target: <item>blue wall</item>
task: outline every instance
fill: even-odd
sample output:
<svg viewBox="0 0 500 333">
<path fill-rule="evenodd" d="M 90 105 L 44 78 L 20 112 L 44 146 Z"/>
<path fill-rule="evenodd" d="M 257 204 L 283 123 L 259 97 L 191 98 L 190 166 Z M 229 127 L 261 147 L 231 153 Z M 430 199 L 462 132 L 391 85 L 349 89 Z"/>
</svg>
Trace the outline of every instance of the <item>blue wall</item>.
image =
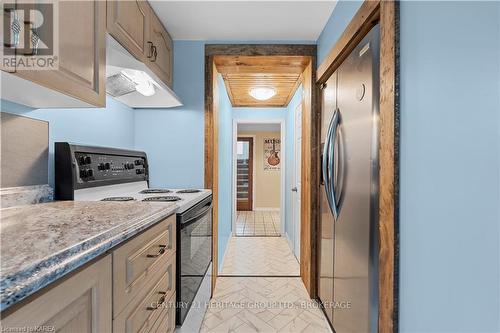
<svg viewBox="0 0 500 333">
<path fill-rule="evenodd" d="M 18 114 L 37 119 L 45 120 L 49 122 L 49 185 L 54 186 L 54 142 L 61 141 L 66 141 L 91 145 L 108 146 L 130 149 L 134 149 L 134 112 L 131 108 L 116 101 L 112 98 L 108 97 L 106 101 L 108 107 L 104 108 L 50 109 L 35 109 L 10 102 L 5 100 L 1 100 L 1 110 L 6 112 Z"/>
<path fill-rule="evenodd" d="M 341 35 L 348 24 L 363 2 L 359 0 L 351 0 L 347 1 L 343 0 L 339 0 L 336 5 L 328 21 L 318 39 L 317 44 L 317 64 L 321 64 L 328 54 L 330 50 Z"/>
<path fill-rule="evenodd" d="M 204 43 L 196 41 L 174 41 L 174 89 L 184 106 L 167 109 L 135 109 L 135 144 L 137 148 L 147 152 L 151 170 L 151 185 L 157 187 L 176 187 L 181 188 L 204 187 Z"/>
<path fill-rule="evenodd" d="M 233 146 L 232 137 L 232 108 L 222 76 L 218 75 L 217 82 L 219 89 L 219 115 L 218 160 L 218 187 L 219 191 L 218 204 L 218 244 L 219 272 L 222 266 L 223 259 L 227 245 L 232 229 L 232 161 L 232 150 Z"/>
<path fill-rule="evenodd" d="M 401 332 L 499 332 L 500 309 L 499 304 L 499 270 L 500 142 L 500 2 L 442 2 L 401 2 L 401 147 L 400 258 Z"/>
<path fill-rule="evenodd" d="M 400 5 L 401 108 L 400 191 L 400 332 L 500 332 L 499 223 L 500 181 L 499 177 L 500 159 L 500 44 L 500 2 L 422 2 L 402 1 Z M 329 23 L 318 41 L 318 56 L 323 59 L 355 12 L 345 8 L 354 5 L 343 1 L 336 6 Z"/>
<path fill-rule="evenodd" d="M 295 110 L 302 101 L 302 86 L 300 86 L 295 93 L 286 109 L 286 122 L 285 161 L 286 166 L 285 185 L 285 228 L 286 236 L 291 244 L 293 244 L 294 238 L 293 219 L 293 211 L 292 192 L 291 190 L 294 184 L 295 153 Z"/>
</svg>

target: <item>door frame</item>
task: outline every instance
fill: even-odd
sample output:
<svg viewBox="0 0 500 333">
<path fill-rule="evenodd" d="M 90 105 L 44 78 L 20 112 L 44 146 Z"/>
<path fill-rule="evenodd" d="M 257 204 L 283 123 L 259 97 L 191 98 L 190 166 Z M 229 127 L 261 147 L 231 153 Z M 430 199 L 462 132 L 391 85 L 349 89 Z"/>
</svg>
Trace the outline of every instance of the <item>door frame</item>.
<svg viewBox="0 0 500 333">
<path fill-rule="evenodd" d="M 284 216 L 286 187 L 285 180 L 286 171 L 285 154 L 285 119 L 263 119 L 233 119 L 232 142 L 233 140 L 232 158 L 233 162 L 232 175 L 232 224 L 232 235 L 235 236 L 237 208 L 236 188 L 237 180 L 237 174 L 236 155 L 238 134 L 237 129 L 238 124 L 280 124 L 280 133 L 281 161 L 282 159 L 280 174 L 280 234 L 283 235 L 285 228 L 285 220 Z M 246 135 L 254 138 L 254 149 L 253 153 L 255 159 L 255 143 L 256 135 Z M 253 191 L 253 199 L 252 197 L 253 209 L 255 206 L 254 202 L 255 196 L 255 191 Z M 253 186 L 255 183 L 255 178 L 253 177 Z M 240 135 L 240 137 L 245 137 L 245 135 Z M 255 168 L 253 170 L 255 177 Z"/>
<path fill-rule="evenodd" d="M 304 56 L 310 59 L 300 78 L 303 89 L 302 100 L 303 109 L 302 118 L 302 131 L 303 135 L 302 154 L 302 169 L 301 176 L 303 186 L 301 196 L 301 247 L 300 274 L 306 288 L 311 297 L 316 297 L 316 253 L 316 233 L 319 210 L 319 146 L 320 110 L 319 87 L 316 83 L 316 63 L 317 49 L 316 45 L 306 44 L 205 44 L 205 145 L 204 168 L 204 180 L 205 188 L 213 190 L 213 207 L 218 207 L 218 131 L 219 107 L 217 81 L 217 69 L 214 62 L 215 56 Z M 213 235 L 213 271 L 212 287 L 215 288 L 218 272 L 218 211 L 214 208 L 212 217 Z"/>
<path fill-rule="evenodd" d="M 331 75 L 364 37 L 376 24 L 380 24 L 380 91 L 379 124 L 379 197 L 378 218 L 379 258 L 378 262 L 379 276 L 378 333 L 398 332 L 398 314 L 399 292 L 398 274 L 399 268 L 399 156 L 399 44 L 399 2 L 391 0 L 365 0 L 344 31 L 317 70 L 317 84 L 323 85 Z"/>
<path fill-rule="evenodd" d="M 299 257 L 296 259 L 300 262 L 300 221 L 298 225 L 299 227 L 297 229 L 296 220 L 297 216 L 296 215 L 296 211 L 297 207 L 292 196 L 291 208 L 292 206 L 292 215 L 291 213 L 292 218 L 293 234 L 293 239 L 289 240 L 291 242 L 291 246 L 293 254 L 297 257 L 296 251 L 295 250 L 297 238 L 297 230 L 299 238 L 298 240 L 299 246 Z M 295 188 L 296 186 L 295 182 L 297 178 L 296 162 L 295 164 L 297 154 L 296 139 L 296 134 L 294 134 L 294 139 L 293 146 L 294 154 L 293 158 L 294 162 L 292 170 L 292 175 Z M 302 104 L 300 103 L 295 107 L 293 111 L 294 113 L 293 117 L 294 121 L 293 125 L 294 127 L 294 133 L 296 133 L 297 110 L 300 106 L 302 113 Z M 299 216 L 300 218 L 300 205 L 299 208 Z M 302 182 L 301 184 L 301 192 L 302 190 Z M 302 123 L 301 126 L 302 128 Z M 302 136 L 301 139 L 302 141 Z"/>
<path fill-rule="evenodd" d="M 256 135 L 238 135 L 234 128 L 234 122 L 233 127 L 232 138 L 233 142 L 232 149 L 232 158 L 233 166 L 231 174 L 232 174 L 232 221 L 231 225 L 232 227 L 231 231 L 233 236 L 236 236 L 235 231 L 235 220 L 237 209 L 237 151 L 237 142 L 239 138 L 250 138 L 252 143 L 252 161 L 251 190 L 251 211 L 255 210 L 254 209 L 255 195 L 254 187 L 255 189 L 255 169 L 254 165 L 255 159 L 255 147 Z M 236 132 L 236 142 L 233 140 Z"/>
</svg>

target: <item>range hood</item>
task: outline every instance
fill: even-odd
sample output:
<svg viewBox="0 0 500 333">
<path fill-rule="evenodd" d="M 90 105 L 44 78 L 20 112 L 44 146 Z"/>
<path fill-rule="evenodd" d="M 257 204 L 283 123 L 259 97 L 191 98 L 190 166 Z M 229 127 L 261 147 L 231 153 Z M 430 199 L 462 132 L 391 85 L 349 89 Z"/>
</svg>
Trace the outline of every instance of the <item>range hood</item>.
<svg viewBox="0 0 500 333">
<path fill-rule="evenodd" d="M 106 61 L 107 93 L 115 99 L 133 108 L 167 108 L 181 106 L 182 104 L 176 94 L 164 83 L 143 63 L 136 59 L 111 36 L 107 34 L 106 47 Z"/>
</svg>

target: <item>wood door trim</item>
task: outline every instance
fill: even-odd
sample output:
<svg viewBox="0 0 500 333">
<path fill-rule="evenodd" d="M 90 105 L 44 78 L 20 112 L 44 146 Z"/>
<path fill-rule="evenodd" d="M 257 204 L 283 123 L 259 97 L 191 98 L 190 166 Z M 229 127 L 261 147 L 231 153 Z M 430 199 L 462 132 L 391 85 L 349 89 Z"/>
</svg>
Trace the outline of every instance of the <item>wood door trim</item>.
<svg viewBox="0 0 500 333">
<path fill-rule="evenodd" d="M 379 296 L 378 332 L 398 332 L 398 312 L 399 286 L 398 282 L 399 258 L 399 219 L 398 215 L 399 199 L 399 124 L 399 59 L 399 38 L 398 34 L 399 20 L 399 6 L 397 2 L 389 0 L 385 1 L 365 0 L 325 60 L 319 67 L 317 71 L 317 83 L 324 83 L 365 35 L 369 32 L 374 25 L 380 23 L 380 68 L 379 151 Z"/>
<path fill-rule="evenodd" d="M 218 167 L 218 161 L 216 157 L 218 153 L 218 130 L 217 123 L 218 115 L 217 108 L 218 98 L 214 97 L 219 93 L 215 90 L 217 70 L 214 63 L 214 57 L 220 55 L 267 56 L 272 55 L 293 56 L 307 56 L 311 58 L 309 64 L 301 75 L 303 88 L 302 97 L 302 162 L 301 179 L 302 183 L 301 204 L 301 258 L 300 269 L 302 279 L 311 297 L 316 297 L 316 239 L 317 222 L 319 218 L 319 161 L 320 105 L 318 85 L 314 84 L 316 80 L 316 50 L 316 45 L 282 44 L 234 44 L 206 44 L 205 49 L 205 152 L 204 171 L 205 187 L 213 190 L 213 203 L 216 208 L 218 204 L 218 189 L 217 185 Z M 218 222 L 217 210 L 214 208 L 213 219 L 213 277 L 212 284 L 214 288 L 218 274 L 217 231 Z"/>
<path fill-rule="evenodd" d="M 254 153 L 253 151 L 254 141 L 253 137 L 242 137 L 238 136 L 237 138 L 237 142 L 240 141 L 248 141 L 249 143 L 249 171 L 248 169 L 249 177 L 248 181 L 249 185 L 248 196 L 248 200 L 247 204 L 248 206 L 246 210 L 251 211 L 252 211 L 253 203 L 253 165 Z M 243 210 L 238 208 L 237 208 L 237 210 Z M 237 187 L 239 185 L 236 185 L 236 189 Z M 238 202 L 237 200 L 237 204 L 238 206 Z"/>
</svg>

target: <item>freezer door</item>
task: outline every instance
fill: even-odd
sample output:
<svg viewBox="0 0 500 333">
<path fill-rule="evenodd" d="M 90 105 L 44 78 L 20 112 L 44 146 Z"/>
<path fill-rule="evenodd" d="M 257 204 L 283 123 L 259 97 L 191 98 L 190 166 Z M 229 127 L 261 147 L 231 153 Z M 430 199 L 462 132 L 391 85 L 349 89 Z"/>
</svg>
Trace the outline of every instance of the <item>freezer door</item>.
<svg viewBox="0 0 500 333">
<path fill-rule="evenodd" d="M 371 313 L 377 305 L 373 288 L 377 289 L 376 274 L 372 274 L 376 271 L 377 253 L 375 249 L 376 221 L 373 213 L 377 203 L 376 192 L 378 187 L 376 183 L 377 167 L 377 140 L 378 98 L 374 90 L 378 91 L 378 87 L 374 59 L 378 52 L 378 31 L 377 26 L 353 51 L 338 69 L 337 104 L 341 119 L 340 134 L 337 138 L 337 146 L 342 148 L 337 151 L 339 164 L 343 165 L 343 186 L 342 203 L 335 226 L 334 301 L 333 326 L 336 332 L 349 333 L 372 332 L 376 325 Z"/>
</svg>

